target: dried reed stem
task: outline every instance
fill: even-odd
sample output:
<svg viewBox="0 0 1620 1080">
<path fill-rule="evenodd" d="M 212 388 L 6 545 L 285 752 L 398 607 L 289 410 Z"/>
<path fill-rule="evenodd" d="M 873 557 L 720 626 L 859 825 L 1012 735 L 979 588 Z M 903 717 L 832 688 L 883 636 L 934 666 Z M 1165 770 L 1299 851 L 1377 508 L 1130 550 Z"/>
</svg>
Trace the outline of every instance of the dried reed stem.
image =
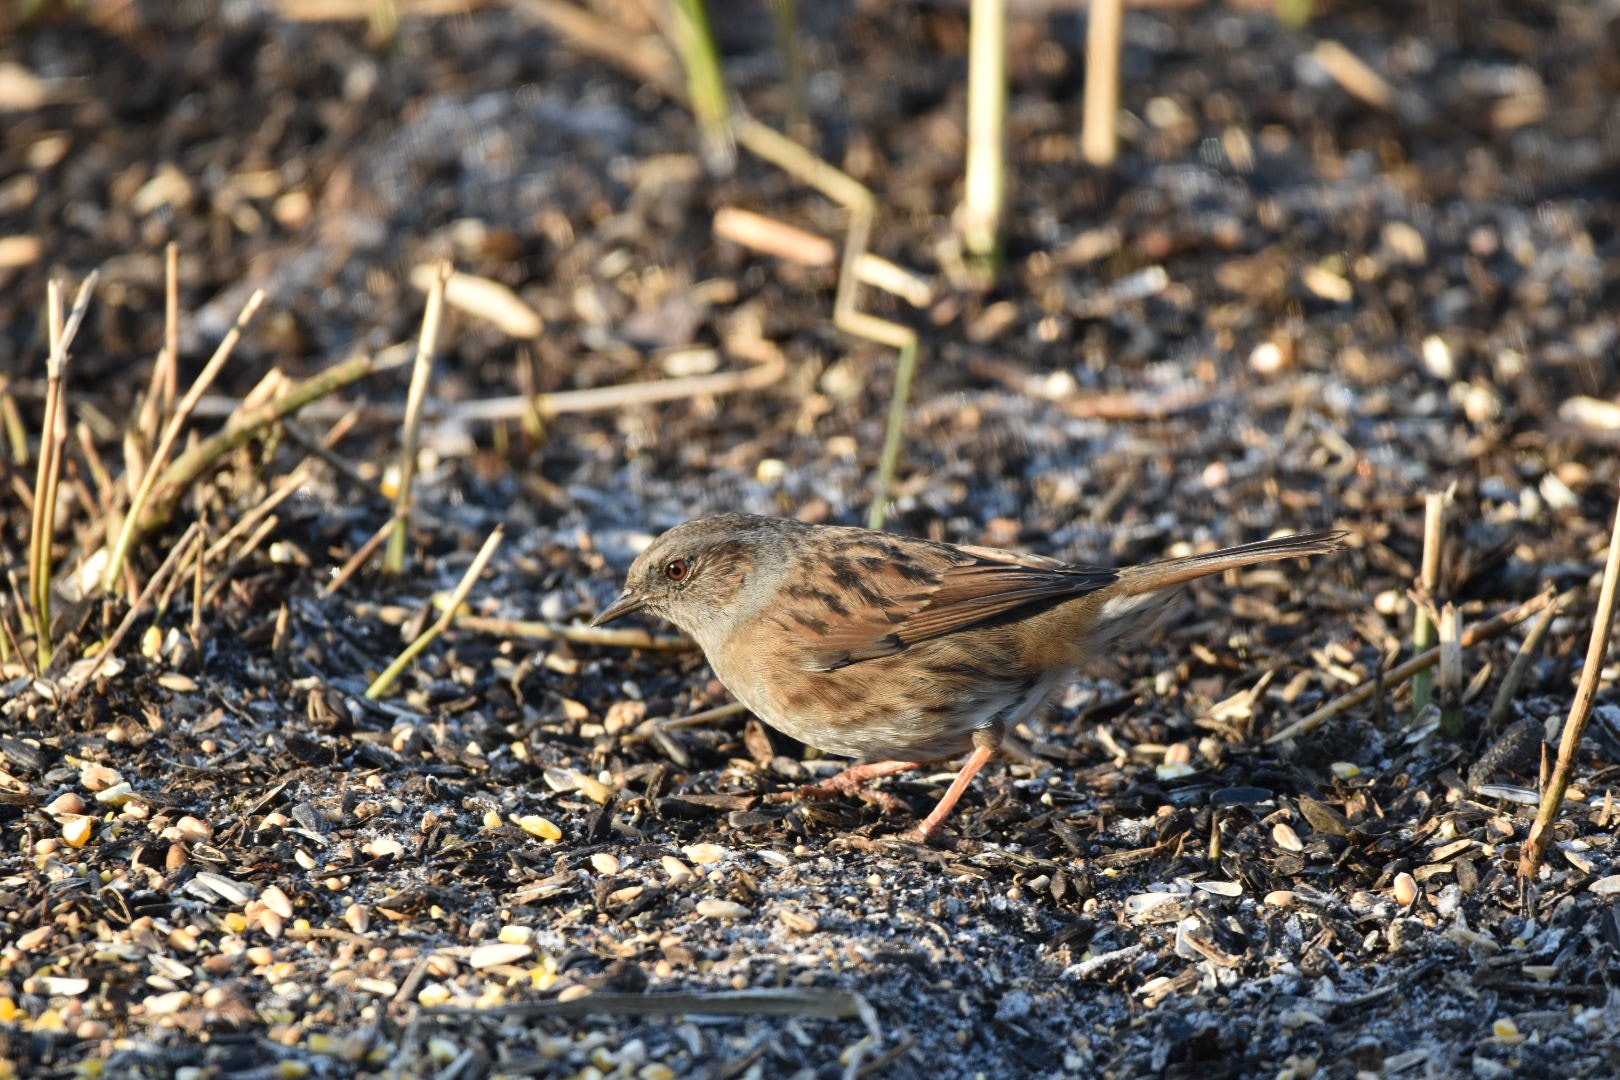
<svg viewBox="0 0 1620 1080">
<path fill-rule="evenodd" d="M 397 575 L 403 572 L 410 517 L 410 511 L 423 408 L 441 324 L 446 286 L 452 269 L 448 262 L 441 262 L 428 295 L 408 393 L 402 436 L 392 529 L 384 564 L 385 573 Z"/>
<path fill-rule="evenodd" d="M 1092 165 L 1103 167 L 1111 165 L 1117 156 L 1117 121 L 1120 91 L 1120 62 L 1124 0 L 1091 0 L 1089 18 L 1081 143 L 1083 156 Z"/>
<path fill-rule="evenodd" d="M 170 416 L 156 451 L 148 463 L 112 551 L 102 578 L 103 588 L 108 591 L 112 589 L 140 531 L 138 526 L 163 468 L 178 439 L 180 432 L 196 404 L 230 356 L 264 299 L 264 290 L 256 290 L 244 306 L 235 322 Z"/>
<path fill-rule="evenodd" d="M 1549 781 L 1543 786 L 1540 807 L 1521 853 L 1519 872 L 1522 879 L 1530 882 L 1536 876 L 1572 777 L 1581 742 L 1588 723 L 1607 654 L 1620 578 L 1620 503 L 1618 501 L 1586 659 L 1560 742 L 1558 756 Z"/>
</svg>

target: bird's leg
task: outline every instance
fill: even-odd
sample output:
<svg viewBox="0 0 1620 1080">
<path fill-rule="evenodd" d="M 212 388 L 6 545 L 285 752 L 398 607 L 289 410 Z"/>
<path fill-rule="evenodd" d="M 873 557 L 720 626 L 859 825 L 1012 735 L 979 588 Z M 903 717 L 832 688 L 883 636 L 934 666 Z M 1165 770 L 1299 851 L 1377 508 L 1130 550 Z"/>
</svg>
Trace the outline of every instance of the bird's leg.
<svg viewBox="0 0 1620 1080">
<path fill-rule="evenodd" d="M 903 802 L 888 792 L 875 790 L 869 787 L 870 781 L 886 776 L 916 768 L 929 763 L 920 761 L 880 761 L 852 766 L 824 781 L 769 795 L 767 801 L 777 803 L 809 798 L 822 799 L 852 794 L 874 803 L 886 811 L 894 812 L 907 809 Z"/>
<path fill-rule="evenodd" d="M 1001 743 L 1002 731 L 999 724 L 993 727 L 975 731 L 973 738 L 976 747 L 953 781 L 950 787 L 931 813 L 914 829 L 906 834 L 906 839 L 926 844 L 947 818 L 974 777 L 997 752 Z"/>
</svg>

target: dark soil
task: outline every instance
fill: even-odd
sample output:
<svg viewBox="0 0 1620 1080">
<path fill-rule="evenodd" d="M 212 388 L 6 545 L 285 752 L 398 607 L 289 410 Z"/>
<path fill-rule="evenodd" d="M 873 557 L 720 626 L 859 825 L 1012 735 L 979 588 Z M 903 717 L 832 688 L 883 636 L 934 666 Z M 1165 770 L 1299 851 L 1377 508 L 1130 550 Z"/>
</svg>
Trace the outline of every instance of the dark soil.
<svg viewBox="0 0 1620 1080">
<path fill-rule="evenodd" d="M 845 211 L 744 151 L 728 177 L 706 172 L 686 110 L 524 16 L 521 4 L 386 24 L 285 20 L 249 4 L 52 8 L 11 28 L 0 58 L 38 79 L 43 102 L 0 97 L 0 236 L 38 240 L 41 255 L 0 265 L 0 389 L 37 433 L 43 396 L 45 281 L 102 273 L 69 373 L 71 409 L 110 464 L 163 338 L 163 247 L 180 244 L 183 386 L 259 287 L 269 299 L 202 411 L 204 429 L 275 366 L 295 378 L 416 335 L 424 302 L 410 271 L 439 258 L 511 288 L 546 321 L 527 341 L 452 310 L 430 392 L 436 404 L 607 386 L 786 356 L 788 375 L 766 390 L 514 422 L 430 422 L 408 576 L 366 570 L 328 599 L 321 588 L 389 514 L 376 491 L 409 375 L 381 374 L 300 420 L 319 436 L 351 405 L 373 406 L 334 443 L 347 472 L 322 462 L 203 612 L 194 645 L 190 587 L 127 640 L 108 674 L 68 706 L 13 664 L 0 687 L 0 1076 L 440 1076 L 1600 1076 L 1618 1072 L 1620 693 L 1610 664 L 1570 802 L 1539 880 L 1517 879 L 1547 727 L 1564 719 L 1581 670 L 1619 476 L 1620 22 L 1608 6 L 1486 2 L 1323 10 L 1305 32 L 1245 6 L 1133 9 L 1126 18 L 1124 155 L 1109 173 L 1082 164 L 1078 142 L 1084 11 L 1014 5 L 1006 269 L 992 290 L 959 283 L 951 233 L 963 152 L 966 4 L 802 4 L 813 148 L 877 193 L 875 252 L 936 282 L 925 310 L 866 288 L 867 308 L 918 328 L 923 347 L 890 529 L 1113 565 L 1290 530 L 1349 529 L 1342 555 L 1199 585 L 1162 644 L 1107 659 L 1023 736 L 1036 758 L 987 769 L 934 850 L 894 840 L 915 818 L 852 800 L 781 808 L 758 798 L 832 767 L 744 715 L 666 731 L 659 725 L 729 700 L 695 651 L 619 649 L 451 629 L 379 705 L 360 694 L 497 523 L 507 538 L 469 601 L 480 615 L 575 624 L 603 607 L 646 538 L 686 518 L 725 509 L 864 523 L 887 409 L 894 352 L 834 329 L 835 270 L 775 261 L 713 236 L 714 211 L 741 206 L 841 241 Z M 1486 719 L 1528 625 L 1464 653 L 1459 731 L 1443 731 L 1400 684 L 1291 742 L 1264 740 L 1409 651 L 1425 494 L 1454 487 L 1438 598 L 1474 624 L 1551 588 L 1575 590 L 1502 720 Z M 240 452 L 136 558 L 143 579 L 198 516 L 217 539 L 307 452 L 279 435 Z M 762 4 L 722 27 L 733 86 L 753 115 L 782 126 L 791 106 Z M 0 457 L 0 561 L 25 579 L 31 464 Z M 1345 91 L 1318 41 L 1338 41 L 1388 81 L 1382 106 Z M 64 600 L 66 637 L 82 649 L 123 613 Z M 69 491 L 57 566 L 84 558 L 84 498 Z M 70 792 L 100 815 L 83 847 L 63 840 Z M 940 776 L 888 782 L 917 815 L 938 796 Z M 95 763 L 133 786 L 131 803 L 97 806 Z M 603 4 L 632 48 L 648 28 L 636 5 Z"/>
</svg>

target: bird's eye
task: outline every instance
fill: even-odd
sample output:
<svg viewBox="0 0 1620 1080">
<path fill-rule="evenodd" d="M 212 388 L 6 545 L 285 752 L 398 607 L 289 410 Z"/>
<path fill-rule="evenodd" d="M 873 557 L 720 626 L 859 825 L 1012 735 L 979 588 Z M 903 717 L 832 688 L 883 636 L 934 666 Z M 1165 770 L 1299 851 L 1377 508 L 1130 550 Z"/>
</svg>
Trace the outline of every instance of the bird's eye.
<svg viewBox="0 0 1620 1080">
<path fill-rule="evenodd" d="M 675 559 L 667 564 L 664 570 L 667 578 L 674 582 L 681 582 L 689 576 L 691 569 L 689 561 L 685 559 Z"/>
</svg>

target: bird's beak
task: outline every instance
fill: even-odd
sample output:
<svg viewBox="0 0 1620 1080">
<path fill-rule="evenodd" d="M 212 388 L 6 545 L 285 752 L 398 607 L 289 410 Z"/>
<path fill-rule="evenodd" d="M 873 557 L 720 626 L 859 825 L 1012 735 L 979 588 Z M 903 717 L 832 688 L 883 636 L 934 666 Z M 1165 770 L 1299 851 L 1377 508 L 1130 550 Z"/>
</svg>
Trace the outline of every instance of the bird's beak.
<svg viewBox="0 0 1620 1080">
<path fill-rule="evenodd" d="M 646 599 L 626 587 L 619 597 L 593 619 L 590 625 L 594 627 L 602 626 L 640 609 L 645 605 Z"/>
</svg>

